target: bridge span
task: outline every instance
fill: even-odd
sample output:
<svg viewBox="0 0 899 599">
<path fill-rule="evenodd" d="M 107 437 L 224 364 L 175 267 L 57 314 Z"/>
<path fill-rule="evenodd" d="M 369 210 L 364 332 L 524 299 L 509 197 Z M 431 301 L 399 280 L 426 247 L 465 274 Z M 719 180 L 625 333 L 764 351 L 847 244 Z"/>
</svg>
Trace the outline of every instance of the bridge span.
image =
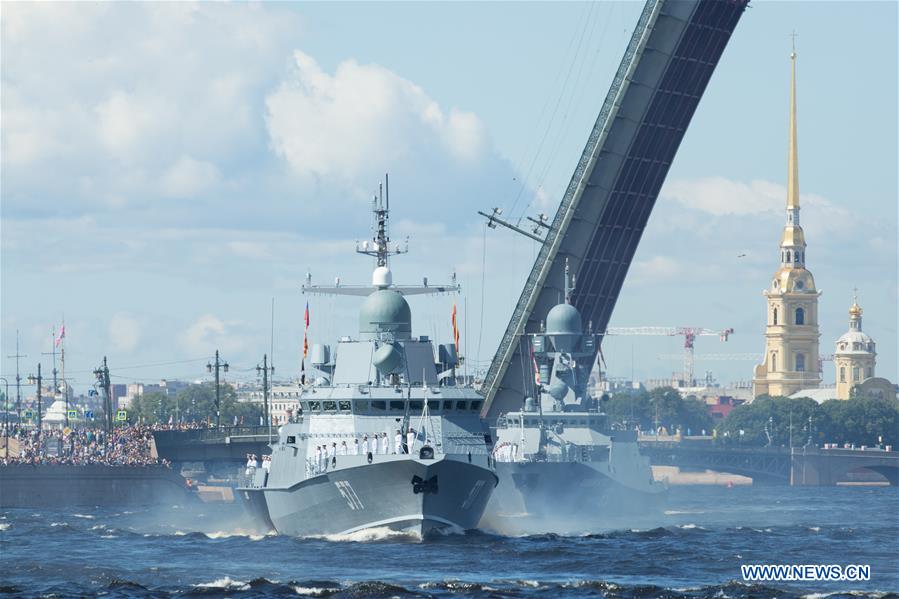
<svg viewBox="0 0 899 599">
<path fill-rule="evenodd" d="M 701 469 L 750 477 L 755 484 L 777 484 L 797 486 L 831 486 L 851 480 L 850 473 L 872 472 L 881 475 L 893 486 L 899 486 L 899 452 L 876 449 L 822 449 L 817 447 L 761 448 L 722 447 L 707 441 L 677 441 L 641 441 L 641 453 L 649 457 L 653 465 L 674 466 L 687 469 Z"/>
</svg>

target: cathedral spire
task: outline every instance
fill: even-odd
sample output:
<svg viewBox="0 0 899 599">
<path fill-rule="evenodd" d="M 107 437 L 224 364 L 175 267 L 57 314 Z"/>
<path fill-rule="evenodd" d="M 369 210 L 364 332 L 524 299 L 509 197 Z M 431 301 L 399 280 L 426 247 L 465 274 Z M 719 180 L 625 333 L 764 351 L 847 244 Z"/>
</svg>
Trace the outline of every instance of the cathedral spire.
<svg viewBox="0 0 899 599">
<path fill-rule="evenodd" d="M 798 155 L 797 132 L 796 103 L 796 61 L 797 55 L 795 47 L 795 43 L 796 33 L 792 33 L 793 45 L 791 55 L 791 65 L 792 69 L 791 78 L 790 110 L 789 157 L 788 189 L 787 206 L 788 209 L 799 209 Z"/>
</svg>

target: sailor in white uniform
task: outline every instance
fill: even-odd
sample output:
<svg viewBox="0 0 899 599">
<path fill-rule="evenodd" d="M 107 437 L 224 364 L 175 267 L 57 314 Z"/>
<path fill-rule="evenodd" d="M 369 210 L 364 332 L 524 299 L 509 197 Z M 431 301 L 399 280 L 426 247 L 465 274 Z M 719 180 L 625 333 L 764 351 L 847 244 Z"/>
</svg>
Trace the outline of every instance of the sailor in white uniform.
<svg viewBox="0 0 899 599">
<path fill-rule="evenodd" d="M 362 447 L 362 451 L 363 455 L 367 455 L 369 452 L 369 442 L 367 434 L 363 436 Z"/>
<path fill-rule="evenodd" d="M 352 455 L 359 455 L 360 449 L 359 441 L 358 438 L 355 438 L 353 444 L 351 448 Z"/>
<path fill-rule="evenodd" d="M 396 430 L 394 442 L 394 454 L 402 454 L 402 440 L 403 438 L 400 430 Z"/>
<path fill-rule="evenodd" d="M 413 452 L 413 447 L 415 442 L 416 436 L 415 428 L 410 428 L 406 435 L 407 453 L 412 454 Z"/>
<path fill-rule="evenodd" d="M 345 440 L 343 440 L 339 449 L 339 455 L 344 455 L 342 456 L 348 455 L 348 448 Z"/>
<path fill-rule="evenodd" d="M 336 457 L 337 453 L 337 446 L 336 442 L 332 442 L 332 444 L 329 449 L 328 452 L 328 458 L 332 458 Z"/>
<path fill-rule="evenodd" d="M 381 434 L 380 441 L 380 453 L 386 455 L 389 453 L 389 440 L 386 432 Z"/>
<path fill-rule="evenodd" d="M 317 445 L 315 449 L 315 457 L 314 466 L 316 473 L 321 472 L 322 468 L 323 454 L 321 446 Z"/>
</svg>

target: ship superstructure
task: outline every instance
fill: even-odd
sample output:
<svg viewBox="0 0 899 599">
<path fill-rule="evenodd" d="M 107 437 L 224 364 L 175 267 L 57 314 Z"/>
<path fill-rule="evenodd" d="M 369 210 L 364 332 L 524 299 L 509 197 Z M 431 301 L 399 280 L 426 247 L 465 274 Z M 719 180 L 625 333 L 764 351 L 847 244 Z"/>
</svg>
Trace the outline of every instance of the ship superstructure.
<svg viewBox="0 0 899 599">
<path fill-rule="evenodd" d="M 412 314 L 405 295 L 457 291 L 458 285 L 401 287 L 393 285 L 388 257 L 403 252 L 391 244 L 388 233 L 389 203 L 379 196 L 374 199 L 374 238 L 357 248 L 357 252 L 373 256 L 376 262 L 371 286 L 314 286 L 308 274 L 303 293 L 366 296 L 359 311 L 359 337 L 341 339 L 335 346 L 313 345 L 310 352 L 314 374 L 302 384 L 298 413 L 279 429 L 268 468 L 249 468 L 250 481 L 238 490 L 256 515 L 280 533 L 302 536 L 352 533 L 364 529 L 386 527 L 423 536 L 432 530 L 449 527 L 468 529 L 476 527 L 497 482 L 489 454 L 489 436 L 479 416 L 483 399 L 473 387 L 462 385 L 455 372 L 460 360 L 455 343 L 436 345 L 429 337 L 412 335 Z"/>
<path fill-rule="evenodd" d="M 589 394 L 587 382 L 600 336 L 593 333 L 591 322 L 584 326 L 580 313 L 569 301 L 575 285 L 565 264 L 565 299 L 550 310 L 538 333 L 528 336 L 533 384 L 527 383 L 536 397 L 525 397 L 521 410 L 500 415 L 496 422 L 496 443 L 493 452 L 501 485 L 488 510 L 488 520 L 512 514 L 549 518 L 570 516 L 584 524 L 600 522 L 609 514 L 642 513 L 662 503 L 666 493 L 665 485 L 654 481 L 648 458 L 640 456 L 635 430 L 612 429 L 598 401 Z"/>
</svg>

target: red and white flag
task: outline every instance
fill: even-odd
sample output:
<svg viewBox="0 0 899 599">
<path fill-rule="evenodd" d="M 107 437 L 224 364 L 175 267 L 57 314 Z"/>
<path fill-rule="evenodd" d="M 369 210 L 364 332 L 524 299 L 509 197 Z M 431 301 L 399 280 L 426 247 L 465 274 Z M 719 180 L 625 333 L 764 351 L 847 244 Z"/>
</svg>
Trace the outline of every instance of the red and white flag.
<svg viewBox="0 0 899 599">
<path fill-rule="evenodd" d="M 55 346 L 58 347 L 61 343 L 62 341 L 65 337 L 65 325 L 63 324 L 55 340 Z"/>
</svg>

